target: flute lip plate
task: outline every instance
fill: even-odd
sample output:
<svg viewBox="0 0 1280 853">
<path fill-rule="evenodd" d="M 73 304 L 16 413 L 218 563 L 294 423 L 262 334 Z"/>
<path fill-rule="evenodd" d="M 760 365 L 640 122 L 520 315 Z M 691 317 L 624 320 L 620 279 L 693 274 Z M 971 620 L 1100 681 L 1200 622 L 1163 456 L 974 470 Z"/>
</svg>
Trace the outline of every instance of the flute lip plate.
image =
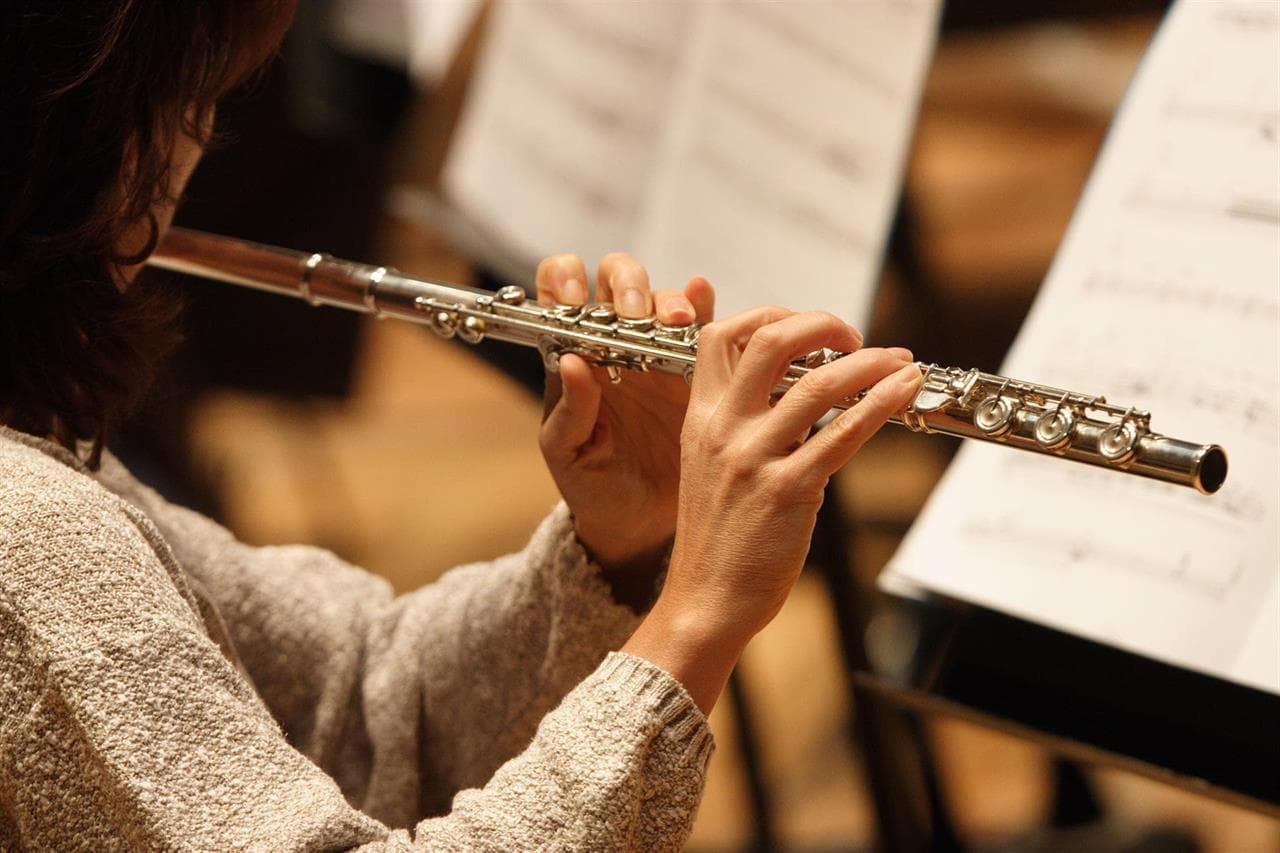
<svg viewBox="0 0 1280 853">
<path fill-rule="evenodd" d="M 1225 450 L 1220 445 L 1210 445 L 1201 457 L 1194 486 L 1204 494 L 1214 494 L 1219 490 L 1225 481 L 1228 471 L 1228 462 Z"/>
</svg>

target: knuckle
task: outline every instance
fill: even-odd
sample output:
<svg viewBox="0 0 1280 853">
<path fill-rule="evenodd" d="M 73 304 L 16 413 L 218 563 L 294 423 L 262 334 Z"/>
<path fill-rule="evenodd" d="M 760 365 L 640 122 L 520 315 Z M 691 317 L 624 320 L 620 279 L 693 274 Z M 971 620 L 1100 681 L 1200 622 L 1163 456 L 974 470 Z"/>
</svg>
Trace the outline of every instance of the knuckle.
<svg viewBox="0 0 1280 853">
<path fill-rule="evenodd" d="M 733 438 L 733 431 L 723 420 L 713 418 L 702 432 L 699 444 L 704 451 L 717 456 L 727 454 L 732 446 Z M 741 454 L 730 454 L 736 463 Z"/>
<path fill-rule="evenodd" d="M 579 273 L 583 267 L 583 263 L 580 257 L 572 253 L 559 253 L 544 258 L 539 264 L 535 276 L 537 284 L 550 285 L 552 279 L 559 277 L 567 278 Z"/>
<path fill-rule="evenodd" d="M 757 330 L 752 336 L 751 341 L 761 347 L 770 350 L 780 347 L 785 342 L 785 333 L 775 325 L 768 325 Z"/>
<path fill-rule="evenodd" d="M 866 378 L 872 384 L 879 379 L 889 361 L 884 351 L 872 348 L 873 349 L 861 349 L 845 357 L 853 360 L 851 364 L 856 364 L 859 370 Z"/>
<path fill-rule="evenodd" d="M 623 252 L 612 252 L 605 255 L 601 262 L 599 271 L 601 275 L 633 275 L 638 273 L 647 276 L 647 272 L 641 263 L 629 253 Z"/>
<path fill-rule="evenodd" d="M 868 412 L 864 406 L 865 400 L 846 414 L 828 426 L 828 428 L 835 427 L 832 437 L 833 443 L 848 447 L 860 448 L 884 423 L 888 413 L 882 415 L 876 412 Z"/>
<path fill-rule="evenodd" d="M 539 431 L 538 440 L 539 446 L 544 455 L 549 455 L 556 449 L 557 445 L 556 439 L 553 431 L 544 423 Z"/>
<path fill-rule="evenodd" d="M 899 362 L 896 358 L 888 349 L 878 347 L 869 350 L 877 368 L 881 370 L 888 370 L 895 369 Z"/>
<path fill-rule="evenodd" d="M 711 345 L 716 345 L 720 344 L 725 333 L 725 328 L 724 321 L 714 321 L 703 326 L 698 333 L 700 343 Z"/>
<path fill-rule="evenodd" d="M 836 395 L 840 392 L 840 385 L 829 372 L 821 371 L 812 371 L 801 378 L 797 384 L 797 389 L 811 399 L 824 400 Z"/>
<path fill-rule="evenodd" d="M 734 490 L 740 491 L 747 490 L 757 490 L 761 484 L 762 473 L 758 465 L 751 464 L 745 459 L 735 456 L 723 466 L 723 471 L 729 483 L 733 485 Z"/>
<path fill-rule="evenodd" d="M 681 436 L 682 450 L 694 458 L 727 458 L 729 466 L 735 463 L 745 454 L 733 453 L 734 432 L 722 418 L 712 416 L 705 418 L 701 417 L 687 418 Z"/>
<path fill-rule="evenodd" d="M 828 425 L 827 429 L 834 428 L 834 438 L 839 443 L 847 443 L 858 439 L 869 431 L 874 423 L 874 419 L 867 416 L 866 411 L 859 408 L 862 404 L 851 409 L 847 414 Z"/>
<path fill-rule="evenodd" d="M 901 389 L 882 380 L 892 374 L 888 374 L 869 388 L 863 398 L 862 403 L 867 404 L 865 408 L 870 412 L 879 413 L 882 409 L 886 418 L 890 413 L 890 409 L 895 405 Z"/>
<path fill-rule="evenodd" d="M 798 316 L 797 313 L 786 308 L 774 305 L 763 307 L 754 315 L 760 318 L 760 328 L 767 328 L 772 325 L 787 319 Z"/>
<path fill-rule="evenodd" d="M 759 473 L 760 487 L 769 500 L 781 504 L 790 504 L 799 500 L 805 491 L 802 479 L 788 468 L 783 466 L 775 466 L 762 468 Z"/>
<path fill-rule="evenodd" d="M 717 447 L 716 464 L 717 469 L 730 482 L 743 486 L 755 482 L 761 474 L 761 460 L 749 443 L 741 440 L 735 434 L 716 434 L 712 439 Z"/>
<path fill-rule="evenodd" d="M 601 262 L 602 266 L 616 266 L 627 262 L 633 260 L 629 254 L 625 252 L 609 252 L 603 257 Z"/>
</svg>

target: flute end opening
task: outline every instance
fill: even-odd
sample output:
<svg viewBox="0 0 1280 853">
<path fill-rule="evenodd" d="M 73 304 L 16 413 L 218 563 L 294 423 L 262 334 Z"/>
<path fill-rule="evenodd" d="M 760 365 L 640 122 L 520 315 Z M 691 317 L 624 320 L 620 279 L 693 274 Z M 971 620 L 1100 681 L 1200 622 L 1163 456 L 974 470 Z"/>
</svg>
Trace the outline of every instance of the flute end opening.
<svg viewBox="0 0 1280 853">
<path fill-rule="evenodd" d="M 1227 456 L 1223 448 L 1217 445 L 1211 445 L 1201 458 L 1195 486 L 1202 494 L 1212 494 L 1218 491 L 1226 479 L 1228 468 Z"/>
</svg>

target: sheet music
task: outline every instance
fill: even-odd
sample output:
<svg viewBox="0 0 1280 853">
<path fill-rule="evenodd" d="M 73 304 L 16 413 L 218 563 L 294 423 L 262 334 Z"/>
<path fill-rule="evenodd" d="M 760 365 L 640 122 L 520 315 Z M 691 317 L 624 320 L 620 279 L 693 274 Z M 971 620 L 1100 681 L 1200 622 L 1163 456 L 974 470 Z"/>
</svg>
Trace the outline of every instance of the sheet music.
<svg viewBox="0 0 1280 853">
<path fill-rule="evenodd" d="M 443 180 L 452 203 L 502 247 L 523 259 L 530 273 L 543 255 L 574 250 L 593 265 L 606 253 L 628 246 L 655 162 L 655 146 L 664 122 L 666 101 L 680 63 L 679 46 L 694 7 L 683 3 L 599 3 L 560 0 L 556 2 L 508 2 L 496 7 Z"/>
<path fill-rule="evenodd" d="M 938 0 L 828 0 L 783 4 L 744 0 L 708 0 L 698 3 L 606 4 L 575 1 L 502 5 L 444 182 L 452 203 L 526 258 L 529 269 L 542 254 L 574 250 L 592 262 L 608 251 L 629 250 L 645 261 L 657 286 L 679 286 L 692 274 L 706 274 L 718 286 L 720 316 L 766 302 L 831 310 L 861 324 L 867 317 L 937 22 Z"/>
<path fill-rule="evenodd" d="M 805 3 L 705 2 L 668 131 L 663 165 L 641 221 L 637 250 L 658 280 L 673 281 L 698 271 L 719 285 L 721 317 L 760 304 L 780 304 L 797 310 L 825 309 L 861 325 L 867 320 L 935 31 L 939 5 L 931 1 L 815 0 Z"/>
<path fill-rule="evenodd" d="M 1002 372 L 1011 376 L 1090 393 L 1152 411 L 1154 430 L 1185 439 L 1223 444 L 1231 466 L 1225 487 L 1215 496 L 974 442 L 964 446 L 883 578 L 884 585 L 911 583 L 1221 678 L 1280 694 L 1280 472 L 1278 402 L 1280 398 L 1280 279 L 1280 5 L 1273 2 L 1180 2 L 1164 22 L 1136 75 L 1051 272 Z"/>
</svg>

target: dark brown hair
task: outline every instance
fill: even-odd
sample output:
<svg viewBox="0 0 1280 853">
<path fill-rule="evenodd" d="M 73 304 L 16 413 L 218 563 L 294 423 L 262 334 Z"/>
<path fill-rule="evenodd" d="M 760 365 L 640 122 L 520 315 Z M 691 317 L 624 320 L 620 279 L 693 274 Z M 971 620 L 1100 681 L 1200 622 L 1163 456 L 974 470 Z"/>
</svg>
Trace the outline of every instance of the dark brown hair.
<svg viewBox="0 0 1280 853">
<path fill-rule="evenodd" d="M 106 434 L 138 400 L 153 377 L 158 361 L 177 341 L 177 299 L 138 283 L 124 288 L 121 267 L 140 262 L 151 252 L 159 235 L 152 209 L 170 200 L 170 159 L 179 133 L 203 141 L 217 99 L 272 54 L 294 10 L 289 0 L 3 0 L 0 8 L 0 292 L 0 423 L 74 447 L 79 439 L 93 442 L 88 462 L 96 466 Z M 151 226 L 146 244 L 122 255 L 122 239 L 141 223 Z"/>
</svg>

